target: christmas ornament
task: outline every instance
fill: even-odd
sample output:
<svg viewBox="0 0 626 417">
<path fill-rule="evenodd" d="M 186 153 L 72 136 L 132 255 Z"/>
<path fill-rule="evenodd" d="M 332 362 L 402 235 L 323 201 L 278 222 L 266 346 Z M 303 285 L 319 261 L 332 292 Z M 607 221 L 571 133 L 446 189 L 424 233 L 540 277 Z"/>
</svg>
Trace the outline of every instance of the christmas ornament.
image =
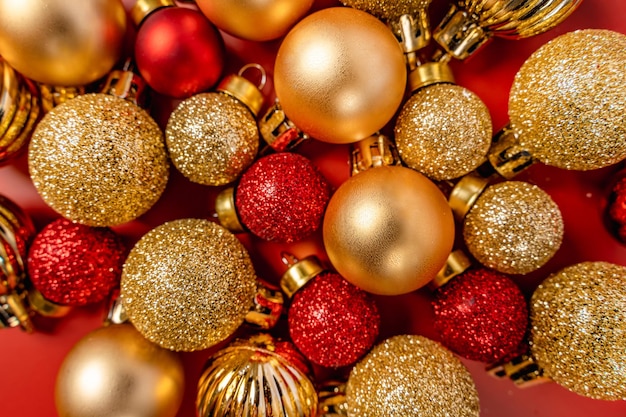
<svg viewBox="0 0 626 417">
<path fill-rule="evenodd" d="M 38 123 L 30 143 L 28 159 L 30 176 L 39 194 L 50 207 L 69 220 L 91 226 L 112 226 L 131 221 L 143 214 L 155 204 L 164 190 L 168 180 L 169 166 L 162 134 L 156 122 L 143 110 L 136 105 L 141 89 L 140 81 L 130 72 L 116 72 L 111 75 L 103 93 L 81 95 L 54 108 Z"/>
<path fill-rule="evenodd" d="M 255 272 L 247 252 L 241 243 L 225 229 L 207 220 L 193 219 L 179 219 L 158 226 L 143 236 L 132 249 L 124 265 L 121 282 L 121 297 L 130 320 L 147 339 L 168 349 L 179 351 L 189 351 L 206 349 L 228 338 L 245 320 L 266 328 L 271 327 L 280 317 L 282 297 L 261 285 L 257 291 Z"/>
<path fill-rule="evenodd" d="M 395 125 L 395 140 L 398 151 L 404 163 L 434 180 L 447 180 L 457 178 L 479 167 L 485 160 L 491 144 L 492 128 L 489 111 L 480 98 L 467 89 L 454 84 L 454 78 L 447 64 L 434 62 L 422 64 L 409 74 L 409 83 L 413 94 L 403 106 Z"/>
<path fill-rule="evenodd" d="M 138 70 L 151 88 L 164 95 L 177 98 L 185 98 L 213 87 L 221 77 L 225 63 L 225 48 L 223 40 L 217 29 L 198 11 L 190 8 L 176 7 L 174 0 L 137 0 L 131 11 L 131 15 L 138 28 L 135 44 L 134 55 Z"/>
<path fill-rule="evenodd" d="M 293 25 L 305 15 L 313 4 L 313 0 L 199 0 L 196 3 L 204 15 L 222 30 L 236 37 L 253 41 L 266 41 L 276 39 L 285 35 Z"/>
<path fill-rule="evenodd" d="M 214 354 L 208 361 L 198 383 L 198 390 L 196 404 L 198 417 L 239 415 L 252 417 L 273 416 L 298 417 L 313 417 L 317 415 L 317 397 L 314 386 L 307 373 L 292 359 L 296 349 L 291 348 L 286 356 L 281 350 L 280 343 L 268 335 L 262 334 L 253 336 L 245 340 L 239 340 Z"/>
<path fill-rule="evenodd" d="M 480 49 L 489 41 L 495 37 L 514 40 L 537 35 L 553 28 L 564 20 L 581 4 L 583 0 L 498 0 L 492 1 L 476 0 L 458 1 L 450 6 L 448 13 L 433 31 L 433 37 L 442 49 L 435 56 L 440 60 L 447 60 L 451 58 L 466 59 Z"/>
<path fill-rule="evenodd" d="M 263 240 L 278 242 L 293 242 L 303 239 L 319 228 L 331 193 L 330 185 L 310 160 L 303 156 L 293 153 L 278 153 L 262 157 L 243 173 L 236 187 L 227 188 L 218 195 L 215 207 L 220 223 L 234 233 L 248 230 Z"/>
<path fill-rule="evenodd" d="M 422 174 L 401 166 L 388 166 L 393 160 L 390 142 L 383 135 L 359 143 L 354 153 L 355 157 L 353 163 L 358 173 L 359 165 L 375 166 L 353 176 L 342 184 L 333 195 L 326 210 L 323 225 L 323 238 L 326 251 L 333 266 L 345 279 L 363 290 L 377 294 L 394 295 L 411 292 L 428 283 L 443 266 L 452 247 L 454 236 L 454 223 L 452 214 L 444 196 L 438 188 Z"/>
<path fill-rule="evenodd" d="M 350 143 L 366 138 L 384 126 L 393 116 L 402 101 L 406 80 L 406 70 L 402 52 L 393 36 L 384 24 L 369 14 L 352 8 L 334 7 L 321 10 L 306 17 L 293 27 L 285 37 L 277 53 L 274 71 L 274 81 L 276 93 L 285 114 L 301 131 L 318 140 L 333 143 Z"/>
<path fill-rule="evenodd" d="M 66 356 L 59 370 L 56 381 L 55 398 L 57 411 L 60 417 L 107 417 L 115 415 L 133 417 L 174 417 L 182 401 L 184 386 L 183 366 L 177 355 L 146 340 L 129 324 L 114 324 L 93 331 L 81 339 Z"/>
<path fill-rule="evenodd" d="M 296 346 L 312 363 L 327 367 L 340 367 L 353 364 L 371 348 L 378 336 L 380 317 L 375 301 L 371 296 L 348 282 L 338 274 L 324 269 L 319 260 L 314 255 L 298 260 L 290 254 L 283 254 L 283 260 L 289 267 L 281 278 L 281 286 L 285 294 L 292 299 L 288 312 L 289 335 Z"/>
<path fill-rule="evenodd" d="M 29 277 L 34 287 L 49 301 L 68 306 L 80 306 L 97 303 L 105 299 L 119 283 L 126 252 L 125 246 L 120 236 L 108 228 L 95 228 L 73 223 L 65 219 L 58 219 L 44 227 L 35 237 L 30 247 L 27 263 Z"/>
<path fill-rule="evenodd" d="M 327 380 L 318 384 L 318 399 L 319 403 L 318 410 L 318 417 L 333 417 L 348 416 L 348 408 L 345 395 L 346 387 L 346 382 L 342 380 Z"/>
<path fill-rule="evenodd" d="M 126 14 L 122 2 L 118 0 L 86 0 L 71 5 L 63 0 L 24 0 L 19 3 L 19 8 L 12 0 L 1 0 L 0 5 L 0 55 L 14 68 L 28 78 L 38 82 L 54 85 L 84 85 L 97 80 L 110 71 L 121 55 L 124 37 L 126 33 Z"/>
<path fill-rule="evenodd" d="M 607 221 L 608 219 L 607 225 L 612 234 L 622 243 L 626 243 L 626 177 L 620 177 L 614 184 L 611 189 L 608 199 L 608 203 L 606 209 Z"/>
<path fill-rule="evenodd" d="M 421 336 L 399 335 L 390 338 L 378 345 L 351 370 L 346 387 L 346 399 L 349 416 L 369 417 L 398 416 L 440 417 L 453 415 L 460 416 L 479 416 L 479 400 L 475 385 L 469 372 L 458 358 L 438 343 Z"/>
<path fill-rule="evenodd" d="M 226 77 L 217 88 L 217 92 L 198 94 L 181 102 L 170 116 L 165 132 L 166 142 L 170 157 L 175 167 L 193 182 L 214 186 L 223 185 L 234 181 L 252 163 L 258 152 L 259 138 L 256 117 L 263 103 L 263 96 L 260 90 L 265 82 L 265 73 L 261 66 L 252 65 L 261 70 L 263 77 L 259 88 L 241 75 L 251 66 L 244 66 L 239 74 Z"/>
</svg>

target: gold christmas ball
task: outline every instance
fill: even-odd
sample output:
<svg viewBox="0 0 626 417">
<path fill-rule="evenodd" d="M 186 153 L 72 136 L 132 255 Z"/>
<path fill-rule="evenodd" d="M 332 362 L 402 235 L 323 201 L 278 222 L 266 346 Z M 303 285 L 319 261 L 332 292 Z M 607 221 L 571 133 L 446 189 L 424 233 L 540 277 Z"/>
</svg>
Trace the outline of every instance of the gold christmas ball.
<svg viewBox="0 0 626 417">
<path fill-rule="evenodd" d="M 549 277 L 535 290 L 530 303 L 531 333 L 531 352 L 546 375 L 562 386 L 580 395 L 603 400 L 626 400 L 626 337 L 626 267 L 604 262 L 585 262 L 567 267 Z"/>
<path fill-rule="evenodd" d="M 478 198 L 465 217 L 463 228 L 463 236 L 469 250 L 480 263 L 488 267 L 507 274 L 525 274 L 540 268 L 554 255 L 561 245 L 564 227 L 560 209 L 547 193 L 537 186 L 525 182 L 515 181 L 508 181 L 489 186 Z"/>
<path fill-rule="evenodd" d="M 350 178 L 339 187 L 328 204 L 323 224 L 323 238 L 326 251 L 333 266 L 346 280 L 368 292 L 386 295 L 395 295 L 411 292 L 427 284 L 443 266 L 452 248 L 454 237 L 454 222 L 451 210 L 445 197 L 435 185 L 423 175 L 406 167 L 396 166 L 386 166 L 369 169 Z"/>
<path fill-rule="evenodd" d="M 126 28 L 126 12 L 120 0 L 83 0 L 76 2 L 69 2 L 65 0 L 20 0 L 19 4 L 9 0 L 0 0 L 0 55 L 13 67 L 28 78 L 47 84 L 68 86 L 88 84 L 100 78 L 110 71 L 121 55 Z"/>
<path fill-rule="evenodd" d="M 286 34 L 291 27 L 306 14 L 313 4 L 313 0 L 197 0 L 196 3 L 205 16 L 219 28 L 232 35 L 240 38 L 255 41 L 266 41 L 278 38 Z"/>
<path fill-rule="evenodd" d="M 160 225 L 143 236 L 132 249 L 124 265 L 121 281 L 121 297 L 129 318 L 142 335 L 165 348 L 177 351 L 194 351 L 208 348 L 226 339 L 241 325 L 252 304 L 256 289 L 256 275 L 248 253 L 236 237 L 222 227 L 207 220 L 193 219 L 180 219 Z"/>
<path fill-rule="evenodd" d="M 386 21 L 392 21 L 405 14 L 412 15 L 416 14 L 418 11 L 427 9 L 432 0 L 342 0 L 342 3 L 347 6 L 370 13 L 379 19 Z"/>
<path fill-rule="evenodd" d="M 512 128 L 519 136 L 519 141 L 535 158 L 548 165 L 571 170 L 591 170 L 614 164 L 626 158 L 626 120 L 624 113 L 626 102 L 626 35 L 606 30 L 589 29 L 566 33 L 545 44 L 529 57 L 516 74 L 509 96 L 509 115 Z"/>
<path fill-rule="evenodd" d="M 472 171 L 485 161 L 486 155 L 491 145 L 492 127 L 489 111 L 483 102 L 472 92 L 462 87 L 451 84 L 436 84 L 421 89 L 412 95 L 401 110 L 395 125 L 395 140 L 399 154 L 405 164 L 434 180 L 447 180 L 457 178 Z"/>
<path fill-rule="evenodd" d="M 286 115 L 300 130 L 321 141 L 333 143 L 351 143 L 366 138 L 384 126 L 392 117 L 402 101 L 406 82 L 406 70 L 403 52 L 390 30 L 380 21 L 367 13 L 352 8 L 336 7 L 323 9 L 304 18 L 288 33 L 278 51 L 275 63 L 274 79 L 276 94 Z"/>
<path fill-rule="evenodd" d="M 145 339 L 129 324 L 115 324 L 95 330 L 87 335 L 76 344 L 64 359 L 57 376 L 55 393 L 56 407 L 60 417 L 109 417 L 113 416 L 136 417 L 175 417 L 181 404 L 184 390 L 184 376 L 182 363 L 175 353 L 161 348 Z"/>
<path fill-rule="evenodd" d="M 144 110 L 123 99 L 104 94 L 86 94 L 70 100 L 52 109 L 38 124 L 33 134 L 29 147 L 28 159 L 30 175 L 39 194 L 50 207 L 69 220 L 91 226 L 112 226 L 128 222 L 135 219 L 150 209 L 160 197 L 166 186 L 169 173 L 169 164 L 162 133 L 155 121 Z"/>
<path fill-rule="evenodd" d="M 479 417 L 479 399 L 475 385 L 470 373 L 458 358 L 440 344 L 422 336 L 412 335 L 398 335 L 390 338 L 378 345 L 351 370 L 346 387 L 346 399 L 349 417 L 385 417 L 389 416 L 418 417 Z"/>
</svg>

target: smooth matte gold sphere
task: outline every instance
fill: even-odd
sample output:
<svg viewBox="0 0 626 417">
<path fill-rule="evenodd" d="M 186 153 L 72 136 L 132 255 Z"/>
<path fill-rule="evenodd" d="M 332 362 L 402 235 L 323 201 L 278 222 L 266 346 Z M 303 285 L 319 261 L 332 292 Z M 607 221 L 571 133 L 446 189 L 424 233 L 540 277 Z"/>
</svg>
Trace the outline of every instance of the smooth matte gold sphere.
<svg viewBox="0 0 626 417">
<path fill-rule="evenodd" d="M 392 295 L 407 293 L 423 286 L 433 279 L 444 264 L 452 248 L 454 237 L 454 223 L 451 210 L 445 197 L 433 183 L 420 173 L 401 166 L 371 168 L 352 177 L 341 185 L 332 197 L 327 208 L 323 225 L 324 244 L 330 260 L 337 271 L 348 281 L 366 291 L 377 294 Z"/>
<path fill-rule="evenodd" d="M 287 117 L 302 131 L 321 141 L 333 143 L 352 143 L 370 136 L 385 125 L 392 117 L 401 103 L 406 85 L 406 70 L 404 56 L 400 46 L 391 32 L 383 23 L 367 13 L 346 7 L 324 9 L 308 16 L 297 24 L 286 36 L 277 53 L 274 76 L 276 94 Z"/>
</svg>

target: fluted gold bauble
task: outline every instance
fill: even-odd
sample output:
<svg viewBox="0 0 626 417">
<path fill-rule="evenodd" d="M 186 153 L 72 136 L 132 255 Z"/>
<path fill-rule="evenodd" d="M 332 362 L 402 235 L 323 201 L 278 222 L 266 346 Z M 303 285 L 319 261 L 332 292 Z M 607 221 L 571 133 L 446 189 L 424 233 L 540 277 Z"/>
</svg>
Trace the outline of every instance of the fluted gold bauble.
<svg viewBox="0 0 626 417">
<path fill-rule="evenodd" d="M 444 196 L 434 184 L 420 173 L 402 166 L 384 166 L 369 169 L 350 178 L 339 187 L 328 204 L 323 225 L 323 236 L 325 248 L 334 267 L 346 280 L 368 292 L 387 295 L 403 294 L 418 289 L 430 281 L 444 265 L 452 247 L 454 236 L 454 222 L 450 208 Z"/>
<path fill-rule="evenodd" d="M 256 277 L 249 255 L 238 239 L 224 228 L 207 220 L 193 219 L 179 219 L 158 226 L 143 236 L 132 249 L 123 268 L 121 283 L 121 297 L 130 320 L 146 338 L 168 349 L 179 351 L 190 351 L 208 348 L 226 339 L 241 325 L 252 304 L 256 289 Z"/>
<path fill-rule="evenodd" d="M 607 30 L 588 29 L 566 33 L 545 44 L 529 57 L 516 74 L 509 96 L 509 115 L 512 128 L 519 137 L 519 143 L 537 159 L 545 164 L 565 169 L 580 170 L 591 170 L 614 164 L 626 158 L 626 120 L 624 113 L 626 102 L 626 35 Z"/>
<path fill-rule="evenodd" d="M 457 357 L 437 342 L 415 335 L 398 335 L 390 338 L 379 344 L 352 369 L 346 387 L 346 399 L 349 417 L 389 417 L 393 416 L 414 417 L 479 417 L 479 398 L 474 382 L 469 372 Z"/>
<path fill-rule="evenodd" d="M 147 112 L 126 100 L 106 94 L 86 94 L 70 100 L 52 109 L 38 124 L 30 141 L 28 158 L 30 175 L 39 194 L 50 207 L 69 220 L 91 226 L 113 226 L 134 220 L 152 207 L 160 197 L 167 184 L 169 172 L 169 163 L 161 130 Z"/>
<path fill-rule="evenodd" d="M 64 0 L 22 0 L 17 3 L 10 0 L 1 0 L 0 5 L 0 55 L 15 69 L 29 78 L 39 82 L 55 85 L 82 85 L 90 83 L 104 76 L 114 65 L 121 56 L 124 37 L 126 33 L 126 13 L 121 0 L 82 0 L 78 2 L 68 2 Z"/>
<path fill-rule="evenodd" d="M 88 334 L 75 345 L 65 358 L 57 376 L 55 393 L 56 407 L 60 417 L 109 417 L 114 416 L 137 417 L 175 417 L 182 400 L 184 389 L 184 376 L 182 363 L 176 354 L 161 348 L 145 339 L 129 324 L 116 324 L 98 329 Z"/>
<path fill-rule="evenodd" d="M 530 302 L 531 326 L 531 352 L 546 376 L 570 390 L 584 396 L 605 400 L 626 400 L 626 337 L 626 267 L 605 262 L 583 262 L 563 269 L 547 278 L 535 291 Z"/>
<path fill-rule="evenodd" d="M 274 79 L 276 94 L 286 115 L 299 129 L 318 140 L 334 143 L 351 143 L 366 138 L 384 126 L 392 117 L 399 106 L 403 97 L 406 81 L 406 71 L 403 53 L 394 36 L 384 24 L 369 14 L 352 8 L 334 7 L 318 11 L 301 20 L 286 36 L 278 51 L 275 63 Z"/>
</svg>

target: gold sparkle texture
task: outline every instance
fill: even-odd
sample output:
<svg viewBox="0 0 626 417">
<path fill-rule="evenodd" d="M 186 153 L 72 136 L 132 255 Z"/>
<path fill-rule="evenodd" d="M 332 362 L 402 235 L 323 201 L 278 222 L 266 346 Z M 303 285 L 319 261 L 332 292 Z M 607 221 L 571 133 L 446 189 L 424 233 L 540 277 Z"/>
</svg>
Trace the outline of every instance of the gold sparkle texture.
<svg viewBox="0 0 626 417">
<path fill-rule="evenodd" d="M 258 151 L 259 137 L 257 126 L 254 116 L 244 104 L 230 95 L 214 92 L 198 94 L 181 102 L 172 113 L 168 121 L 165 133 L 167 147 L 173 164 L 183 175 L 193 182 L 205 185 L 218 186 L 233 182 L 253 161 Z"/>
<path fill-rule="evenodd" d="M 520 144 L 530 151 L 533 156 L 545 164 L 565 169 L 578 170 L 592 170 L 617 163 L 626 157 L 626 119 L 623 112 L 626 107 L 626 35 L 607 30 L 587 29 L 567 33 L 552 40 L 541 47 L 527 59 L 516 75 L 510 92 L 509 103 L 509 115 L 512 128 L 518 134 Z"/>
<path fill-rule="evenodd" d="M 144 110 L 125 100 L 105 94 L 86 94 L 68 101 L 52 109 L 37 125 L 29 146 L 28 159 L 30 176 L 39 194 L 50 207 L 69 220 L 91 226 L 113 226 L 131 221 L 148 211 L 159 199 L 167 184 L 169 172 L 169 164 L 161 131 L 156 123 Z"/>
<path fill-rule="evenodd" d="M 535 291 L 530 301 L 531 325 L 531 352 L 546 375 L 559 384 L 580 395 L 603 400 L 626 400 L 626 267 L 605 262 L 583 262 L 565 268 L 547 278 Z"/>
<path fill-rule="evenodd" d="M 121 283 L 121 296 L 130 320 L 145 337 L 165 348 L 177 351 L 194 351 L 208 348 L 226 339 L 240 326 L 251 306 L 256 289 L 255 272 L 248 254 L 242 244 L 232 234 L 222 227 L 207 220 L 193 219 L 179 219 L 158 226 L 142 237 L 132 249 L 123 268 Z"/>
<path fill-rule="evenodd" d="M 483 265 L 501 272 L 511 274 L 525 274 L 540 268 L 554 255 L 561 245 L 564 227 L 560 209 L 548 194 L 537 186 L 522 181 L 507 181 L 490 186 L 481 194 L 466 216 L 463 227 L 464 240 L 471 254 Z"/>
<path fill-rule="evenodd" d="M 431 0 L 342 0 L 343 4 L 369 13 L 382 20 L 394 20 L 405 14 L 414 14 L 423 9 L 427 9 L 431 2 Z"/>
<path fill-rule="evenodd" d="M 355 365 L 350 373 L 346 388 L 346 399 L 349 417 L 385 417 L 389 416 L 418 417 L 479 417 L 479 398 L 474 382 L 469 372 L 457 357 L 440 344 L 422 336 L 412 335 L 400 335 L 389 338 L 373 348 L 368 355 Z"/>
<path fill-rule="evenodd" d="M 491 144 L 492 130 L 491 117 L 485 104 L 472 92 L 462 87 L 451 84 L 436 84 L 421 89 L 412 95 L 402 108 L 395 125 L 395 140 L 399 154 L 405 164 L 434 180 L 445 180 L 457 178 L 468 173 L 478 167 L 484 160 Z"/>
</svg>

